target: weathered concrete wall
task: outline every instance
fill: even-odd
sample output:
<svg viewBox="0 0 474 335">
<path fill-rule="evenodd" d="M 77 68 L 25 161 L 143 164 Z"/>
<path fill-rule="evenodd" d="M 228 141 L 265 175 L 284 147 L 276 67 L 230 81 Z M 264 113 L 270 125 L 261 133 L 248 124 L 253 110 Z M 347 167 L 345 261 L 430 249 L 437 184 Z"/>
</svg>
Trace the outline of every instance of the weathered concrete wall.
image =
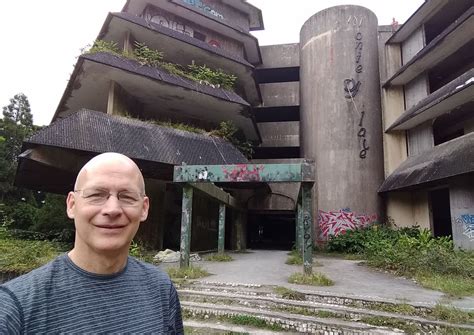
<svg viewBox="0 0 474 335">
<path fill-rule="evenodd" d="M 405 109 L 407 110 L 416 104 L 429 95 L 429 85 L 427 76 L 423 74 L 419 76 L 407 84 L 404 89 L 405 91 Z"/>
<path fill-rule="evenodd" d="M 408 37 L 402 44 L 402 56 L 403 64 L 405 64 L 409 61 L 425 46 L 424 30 L 422 25 L 420 28 L 413 32 L 413 34 Z"/>
<path fill-rule="evenodd" d="M 407 131 L 408 143 L 408 156 L 414 156 L 422 153 L 433 148 L 434 144 L 433 135 L 433 130 L 431 121 L 426 122 L 416 127 Z"/>
<path fill-rule="evenodd" d="M 240 211 L 233 209 L 229 210 L 231 219 L 231 224 L 232 226 L 230 230 L 230 249 L 239 251 L 247 249 L 247 212 Z M 226 244 L 226 248 L 228 247 Z"/>
<path fill-rule="evenodd" d="M 300 104 L 300 97 L 299 82 L 287 82 L 283 83 L 278 83 L 260 84 L 260 88 L 263 102 L 262 106 L 268 107 L 285 106 L 296 106 Z"/>
<path fill-rule="evenodd" d="M 390 223 L 395 224 L 395 226 L 399 228 L 406 227 L 411 227 L 417 225 L 421 228 L 430 229 L 430 220 L 429 201 L 428 192 L 395 192 L 387 194 L 386 203 L 387 216 Z"/>
<path fill-rule="evenodd" d="M 452 218 L 452 226 L 453 240 L 456 247 L 465 250 L 474 250 L 474 176 L 471 175 L 456 179 L 456 181 L 451 184 L 450 191 L 450 206 Z"/>
<path fill-rule="evenodd" d="M 377 18 L 370 10 L 359 6 L 337 6 L 322 11 L 314 15 L 303 25 L 300 36 L 301 125 L 300 132 L 303 156 L 310 159 L 315 159 L 317 185 L 314 217 L 318 217 L 320 231 L 330 231 L 334 226 L 351 228 L 366 225 L 378 219 L 381 215 L 381 200 L 376 192 L 383 180 L 382 124 L 381 117 L 377 38 Z"/>
<path fill-rule="evenodd" d="M 467 134 L 473 132 L 474 132 L 474 116 L 473 118 L 465 122 L 464 127 L 464 133 Z"/>
<path fill-rule="evenodd" d="M 258 126 L 262 139 L 262 143 L 261 146 L 266 147 L 300 147 L 299 134 L 299 121 L 294 121 L 292 122 L 269 122 L 259 123 Z"/>
<path fill-rule="evenodd" d="M 165 207 L 164 209 L 166 184 L 163 182 L 151 179 L 146 179 L 145 182 L 146 193 L 150 200 L 150 208 L 147 220 L 141 223 L 136 239 L 143 241 L 145 243 L 154 249 L 161 250 L 163 246 L 165 219 Z"/>
<path fill-rule="evenodd" d="M 218 222 L 219 206 L 217 202 L 202 196 L 196 192 L 194 192 L 193 199 L 193 213 L 192 222 L 191 245 L 191 251 L 201 251 L 217 249 L 218 235 Z"/>
<path fill-rule="evenodd" d="M 299 66 L 300 57 L 299 52 L 299 44 L 295 43 L 296 44 L 285 44 L 277 45 L 261 46 L 260 49 L 262 57 L 262 64 L 257 68 L 276 68 L 295 67 Z"/>
</svg>

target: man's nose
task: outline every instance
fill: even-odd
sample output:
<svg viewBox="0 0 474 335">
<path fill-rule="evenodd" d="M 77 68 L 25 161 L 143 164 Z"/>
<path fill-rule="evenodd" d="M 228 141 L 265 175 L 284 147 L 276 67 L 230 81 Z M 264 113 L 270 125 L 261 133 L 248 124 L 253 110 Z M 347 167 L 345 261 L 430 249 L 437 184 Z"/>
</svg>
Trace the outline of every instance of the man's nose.
<svg viewBox="0 0 474 335">
<path fill-rule="evenodd" d="M 116 215 L 121 213 L 122 212 L 122 208 L 120 203 L 116 195 L 112 194 L 110 194 L 108 198 L 104 204 L 102 208 L 103 212 L 108 215 Z"/>
</svg>

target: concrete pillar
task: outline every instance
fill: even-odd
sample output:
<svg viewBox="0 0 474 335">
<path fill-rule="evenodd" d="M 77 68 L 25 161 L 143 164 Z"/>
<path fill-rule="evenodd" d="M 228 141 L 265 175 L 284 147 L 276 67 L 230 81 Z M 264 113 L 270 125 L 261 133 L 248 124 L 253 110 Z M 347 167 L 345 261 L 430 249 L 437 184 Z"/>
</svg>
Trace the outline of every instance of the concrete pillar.
<svg viewBox="0 0 474 335">
<path fill-rule="evenodd" d="M 226 209 L 225 204 L 219 204 L 219 212 L 218 233 L 218 253 L 223 254 L 225 249 L 225 225 Z"/>
<path fill-rule="evenodd" d="M 474 250 L 474 178 L 471 176 L 464 176 L 466 177 L 457 178 L 450 186 L 450 205 L 452 220 L 452 235 L 455 248 L 466 250 Z"/>
<path fill-rule="evenodd" d="M 313 232 L 312 198 L 312 184 L 308 183 L 302 183 L 302 211 L 303 241 L 303 247 L 302 245 L 303 254 L 304 274 L 312 274 L 312 266 L 313 244 L 313 237 L 312 230 Z"/>
<path fill-rule="evenodd" d="M 379 71 L 378 66 L 377 17 L 365 7 L 348 5 L 329 8 L 316 14 L 306 21 L 301 30 L 300 41 L 300 73 L 301 123 L 300 130 L 302 154 L 305 158 L 314 159 L 316 164 L 316 185 L 313 203 L 314 212 L 319 218 L 316 239 L 327 239 L 328 235 L 366 225 L 377 220 L 381 215 L 381 201 L 376 191 L 383 181 L 383 162 Z"/>
<path fill-rule="evenodd" d="M 302 250 L 303 242 L 303 214 L 301 202 L 301 198 L 298 198 L 296 217 L 295 224 L 296 228 L 295 233 L 295 247 L 298 252 L 302 257 L 303 255 L 303 248 Z"/>
<path fill-rule="evenodd" d="M 191 242 L 192 220 L 193 187 L 186 185 L 183 188 L 182 208 L 181 225 L 181 232 L 180 255 L 180 268 L 189 267 L 190 247 Z"/>
</svg>

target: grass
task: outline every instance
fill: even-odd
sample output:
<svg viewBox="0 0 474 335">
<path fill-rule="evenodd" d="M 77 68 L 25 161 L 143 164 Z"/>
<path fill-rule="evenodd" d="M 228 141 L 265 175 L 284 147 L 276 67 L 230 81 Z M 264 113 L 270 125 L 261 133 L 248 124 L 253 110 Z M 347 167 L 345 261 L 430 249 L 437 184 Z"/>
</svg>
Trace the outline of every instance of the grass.
<svg viewBox="0 0 474 335">
<path fill-rule="evenodd" d="M 278 286 L 273 289 L 275 293 L 276 293 L 282 296 L 282 298 L 286 299 L 303 301 L 307 300 L 305 294 L 297 291 L 286 288 L 281 286 Z"/>
<path fill-rule="evenodd" d="M 215 253 L 213 254 L 211 254 L 206 257 L 205 258 L 206 261 L 222 262 L 226 262 L 233 261 L 233 259 L 230 255 L 223 253 L 224 254 Z"/>
<path fill-rule="evenodd" d="M 28 272 L 45 264 L 53 259 L 66 250 L 64 246 L 58 243 L 46 241 L 37 241 L 17 239 L 3 235 L 0 239 L 0 271 L 5 272 L 12 272 L 20 274 Z"/>
<path fill-rule="evenodd" d="M 457 297 L 470 296 L 474 295 L 474 278 L 467 278 L 463 276 L 456 275 L 429 273 L 419 273 L 415 275 L 415 280 L 421 285 L 426 288 L 441 291 L 446 293 L 453 297 Z"/>
<path fill-rule="evenodd" d="M 232 315 L 234 316 L 224 317 L 224 320 L 232 323 L 238 325 L 252 326 L 253 327 L 267 329 L 276 331 L 280 331 L 283 330 L 283 326 L 282 328 L 279 324 L 271 324 L 265 320 L 253 316 L 241 315 Z"/>
<path fill-rule="evenodd" d="M 186 268 L 171 268 L 167 269 L 167 271 L 171 279 L 175 280 L 178 279 L 195 279 L 205 277 L 210 275 L 210 273 L 203 269 L 199 267 L 188 267 Z"/>
<path fill-rule="evenodd" d="M 451 323 L 455 323 L 474 324 L 474 312 L 467 312 L 460 310 L 456 308 L 444 306 L 439 304 L 434 307 L 432 311 L 433 312 L 429 315 L 437 320 L 441 320 L 446 321 Z"/>
<path fill-rule="evenodd" d="M 416 324 L 409 324 L 403 321 L 398 320 L 386 317 L 377 316 L 373 316 L 367 317 L 361 317 L 361 322 L 377 326 L 396 328 L 400 329 L 404 331 L 408 334 L 417 334 L 423 331 Z"/>
<path fill-rule="evenodd" d="M 303 285 L 322 286 L 330 286 L 334 285 L 334 282 L 323 274 L 319 273 L 313 273 L 309 275 L 298 272 L 291 275 L 288 280 L 289 283 L 299 284 Z"/>
</svg>

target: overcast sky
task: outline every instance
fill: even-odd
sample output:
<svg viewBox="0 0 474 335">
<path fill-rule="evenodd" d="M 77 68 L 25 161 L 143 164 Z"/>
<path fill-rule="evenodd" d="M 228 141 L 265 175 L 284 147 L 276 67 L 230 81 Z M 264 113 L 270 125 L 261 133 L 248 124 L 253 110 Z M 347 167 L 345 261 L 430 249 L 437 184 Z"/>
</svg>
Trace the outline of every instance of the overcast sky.
<svg viewBox="0 0 474 335">
<path fill-rule="evenodd" d="M 1 36 L 0 71 L 0 107 L 5 106 L 16 93 L 22 92 L 26 94 L 31 104 L 35 124 L 40 125 L 49 124 L 62 95 L 81 49 L 94 41 L 108 13 L 122 10 L 125 0 L 5 0 L 0 2 L 0 28 Z M 300 28 L 308 18 L 322 9 L 341 4 L 356 4 L 369 8 L 377 15 L 379 25 L 389 25 L 394 17 L 401 25 L 425 0 L 401 0 L 395 1 L 375 0 L 248 0 L 262 10 L 265 30 L 253 34 L 259 39 L 260 45 L 291 43 L 298 42 Z"/>
</svg>

